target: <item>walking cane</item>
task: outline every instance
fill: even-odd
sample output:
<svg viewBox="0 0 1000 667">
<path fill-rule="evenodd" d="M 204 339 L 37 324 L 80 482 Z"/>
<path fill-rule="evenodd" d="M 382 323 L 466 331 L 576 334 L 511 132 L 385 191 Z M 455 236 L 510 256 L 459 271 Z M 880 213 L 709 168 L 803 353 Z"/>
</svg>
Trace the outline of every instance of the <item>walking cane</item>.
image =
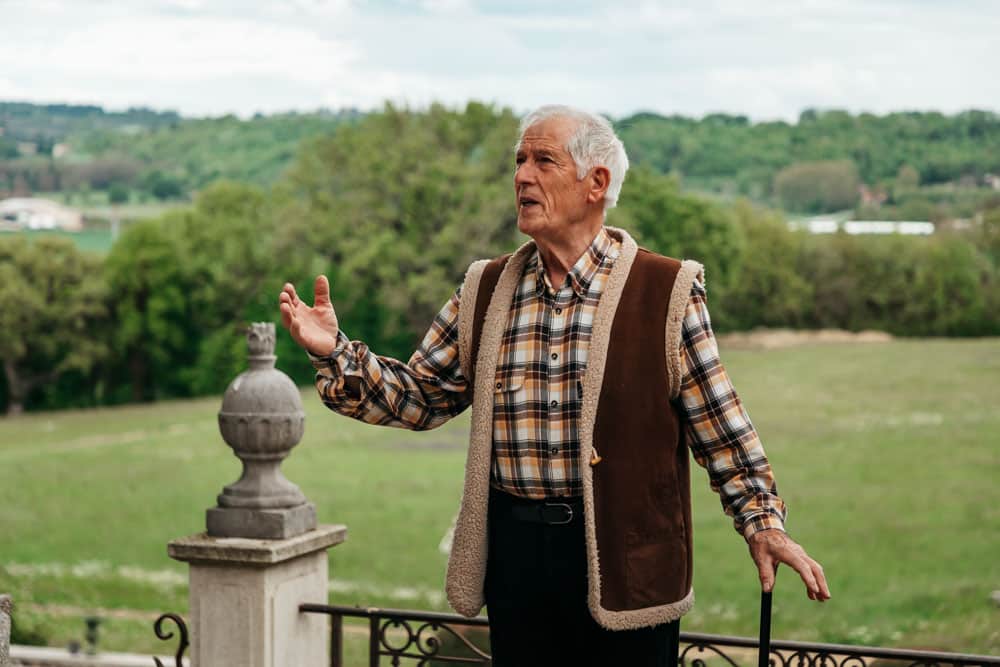
<svg viewBox="0 0 1000 667">
<path fill-rule="evenodd" d="M 761 599 L 759 633 L 758 667 L 769 667 L 770 640 L 771 630 L 771 618 L 772 592 L 761 592 Z"/>
</svg>

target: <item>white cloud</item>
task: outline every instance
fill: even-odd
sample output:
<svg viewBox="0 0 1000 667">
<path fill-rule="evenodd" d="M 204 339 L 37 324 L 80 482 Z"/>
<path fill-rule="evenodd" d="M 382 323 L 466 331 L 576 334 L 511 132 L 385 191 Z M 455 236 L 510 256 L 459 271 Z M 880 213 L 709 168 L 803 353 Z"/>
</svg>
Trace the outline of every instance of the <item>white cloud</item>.
<svg viewBox="0 0 1000 667">
<path fill-rule="evenodd" d="M 558 3 L 477 3 L 470 0 L 414 0 L 401 8 L 349 0 L 291 0 L 265 3 L 233 0 L 114 0 L 100 4 L 52 0 L 0 0 L 6 31 L 0 46 L 0 97 L 55 101 L 84 101 L 114 106 L 146 104 L 200 114 L 333 106 L 378 107 L 386 98 L 421 106 L 435 100 L 458 105 L 471 98 L 497 102 L 524 110 L 541 103 L 560 101 L 621 116 L 639 109 L 696 114 L 720 110 L 745 113 L 757 118 L 794 118 L 804 106 L 825 106 L 883 111 L 900 108 L 936 108 L 949 111 L 971 106 L 1000 107 L 1000 80 L 990 67 L 1000 26 L 1000 6 L 982 1 L 939 3 L 922 0 L 774 0 L 768 3 L 721 0 L 577 4 L 572 11 L 557 11 Z"/>
</svg>

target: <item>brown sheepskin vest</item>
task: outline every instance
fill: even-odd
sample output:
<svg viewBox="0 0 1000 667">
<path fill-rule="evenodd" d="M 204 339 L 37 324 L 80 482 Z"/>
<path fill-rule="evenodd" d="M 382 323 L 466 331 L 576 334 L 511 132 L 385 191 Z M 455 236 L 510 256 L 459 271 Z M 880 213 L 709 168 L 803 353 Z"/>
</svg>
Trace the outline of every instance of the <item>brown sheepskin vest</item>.
<svg viewBox="0 0 1000 667">
<path fill-rule="evenodd" d="M 697 262 L 682 262 L 639 249 L 625 231 L 607 228 L 623 244 L 598 305 L 588 354 L 579 432 L 588 561 L 589 607 L 596 621 L 608 629 L 633 629 L 675 620 L 692 607 L 692 541 L 688 454 L 681 422 L 672 402 L 679 394 L 679 353 L 681 324 L 693 281 L 703 270 Z M 500 343 L 514 291 L 535 245 L 529 242 L 514 254 L 472 265 L 461 292 L 459 344 L 463 370 L 474 388 L 472 425 L 462 506 L 457 521 L 446 587 L 451 606 L 467 616 L 481 611 L 486 561 L 486 510 L 492 442 L 493 383 Z M 602 459 L 591 467 L 590 460 L 595 447 Z"/>
</svg>

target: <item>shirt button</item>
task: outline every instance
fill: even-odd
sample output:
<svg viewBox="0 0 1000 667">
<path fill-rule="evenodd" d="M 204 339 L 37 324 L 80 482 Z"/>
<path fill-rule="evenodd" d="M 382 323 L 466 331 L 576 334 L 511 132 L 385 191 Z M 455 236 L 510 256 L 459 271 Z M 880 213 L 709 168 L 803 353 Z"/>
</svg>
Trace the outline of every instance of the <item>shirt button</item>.
<svg viewBox="0 0 1000 667">
<path fill-rule="evenodd" d="M 557 447 L 552 447 L 550 451 L 552 455 L 557 455 L 559 452 L 559 448 Z"/>
<path fill-rule="evenodd" d="M 501 382 L 497 382 L 496 385 L 496 389 L 498 389 L 498 390 L 502 388 L 502 384 Z"/>
<path fill-rule="evenodd" d="M 555 310 L 555 314 L 559 316 L 562 312 L 562 308 L 556 308 Z"/>
<path fill-rule="evenodd" d="M 558 353 L 552 353 L 551 355 L 551 359 L 554 360 L 558 359 Z"/>
<path fill-rule="evenodd" d="M 552 406 L 553 408 L 558 406 L 558 401 L 556 400 L 552 400 L 550 404 L 551 408 Z"/>
</svg>

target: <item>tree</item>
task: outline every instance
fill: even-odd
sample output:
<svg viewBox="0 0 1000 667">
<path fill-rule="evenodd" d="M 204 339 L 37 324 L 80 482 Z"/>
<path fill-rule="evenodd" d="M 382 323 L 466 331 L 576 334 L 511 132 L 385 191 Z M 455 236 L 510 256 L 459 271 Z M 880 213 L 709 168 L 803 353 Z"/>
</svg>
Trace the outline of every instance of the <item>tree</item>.
<svg viewBox="0 0 1000 667">
<path fill-rule="evenodd" d="M 158 170 L 154 170 L 147 175 L 144 180 L 144 187 L 156 198 L 162 200 L 179 198 L 184 193 L 181 181 L 177 178 L 171 175 Z"/>
<path fill-rule="evenodd" d="M 414 112 L 389 105 L 352 126 L 341 126 L 333 135 L 307 144 L 282 189 L 286 203 L 279 214 L 284 224 L 279 233 L 282 247 L 299 249 L 298 274 L 307 275 L 315 269 L 329 271 L 333 301 L 346 331 L 387 354 L 407 357 L 472 260 L 508 251 L 518 242 L 513 191 L 513 145 L 517 135 L 517 120 L 510 111 L 471 102 L 462 113 L 434 104 L 427 112 Z"/>
<path fill-rule="evenodd" d="M 157 394 L 154 383 L 169 387 L 174 383 L 176 361 L 187 353 L 190 342 L 197 339 L 197 332 L 190 326 L 187 294 L 191 284 L 187 258 L 176 234 L 171 233 L 170 224 L 172 219 L 169 215 L 165 218 L 143 221 L 129 225 L 108 254 L 104 268 L 112 318 L 115 323 L 113 338 L 120 362 L 126 365 L 131 400 L 136 402 L 153 399 Z"/>
<path fill-rule="evenodd" d="M 723 309 L 726 314 L 728 328 L 742 330 L 758 327 L 797 327 L 802 325 L 812 303 L 814 288 L 796 269 L 804 232 L 792 233 L 782 218 L 776 214 L 759 209 L 746 200 L 739 200 L 733 208 L 733 212 L 746 240 L 742 260 L 738 266 L 732 287 L 726 291 Z"/>
<path fill-rule="evenodd" d="M 894 191 L 899 192 L 913 191 L 920 186 L 920 173 L 913 167 L 904 163 L 896 174 Z"/>
<path fill-rule="evenodd" d="M 119 204 L 126 203 L 129 198 L 129 191 L 128 187 L 121 183 L 113 183 L 108 190 L 108 194 L 109 202 L 113 204 Z"/>
<path fill-rule="evenodd" d="M 623 187 L 619 207 L 610 212 L 607 222 L 624 227 L 633 233 L 639 243 L 656 252 L 678 258 L 691 258 L 703 262 L 712 285 L 713 300 L 719 303 L 738 273 L 745 239 L 742 230 L 726 210 L 701 197 L 680 192 L 676 180 L 641 167 L 629 171 Z M 721 316 L 722 306 L 713 310 Z"/>
<path fill-rule="evenodd" d="M 267 211 L 261 191 L 233 183 L 217 183 L 198 195 L 193 207 L 129 226 L 109 253 L 105 267 L 115 322 L 116 349 L 121 350 L 132 401 L 219 391 L 241 370 L 245 359 L 241 330 L 254 315 L 274 317 L 280 277 L 276 275 L 283 259 L 276 251 L 273 242 L 274 220 Z"/>
<path fill-rule="evenodd" d="M 857 170 L 852 161 L 824 161 L 794 164 L 781 170 L 774 178 L 774 191 L 784 207 L 793 211 L 816 213 L 852 208 L 857 200 L 859 180 Z"/>
<path fill-rule="evenodd" d="M 21 237 L 0 240 L 0 345 L 8 394 L 7 415 L 20 413 L 34 390 L 45 384 L 54 382 L 69 370 L 88 371 L 108 353 L 108 346 L 95 331 L 106 316 L 104 286 L 100 278 L 100 259 L 77 250 L 72 242 L 65 239 L 47 237 L 31 242 Z"/>
</svg>

